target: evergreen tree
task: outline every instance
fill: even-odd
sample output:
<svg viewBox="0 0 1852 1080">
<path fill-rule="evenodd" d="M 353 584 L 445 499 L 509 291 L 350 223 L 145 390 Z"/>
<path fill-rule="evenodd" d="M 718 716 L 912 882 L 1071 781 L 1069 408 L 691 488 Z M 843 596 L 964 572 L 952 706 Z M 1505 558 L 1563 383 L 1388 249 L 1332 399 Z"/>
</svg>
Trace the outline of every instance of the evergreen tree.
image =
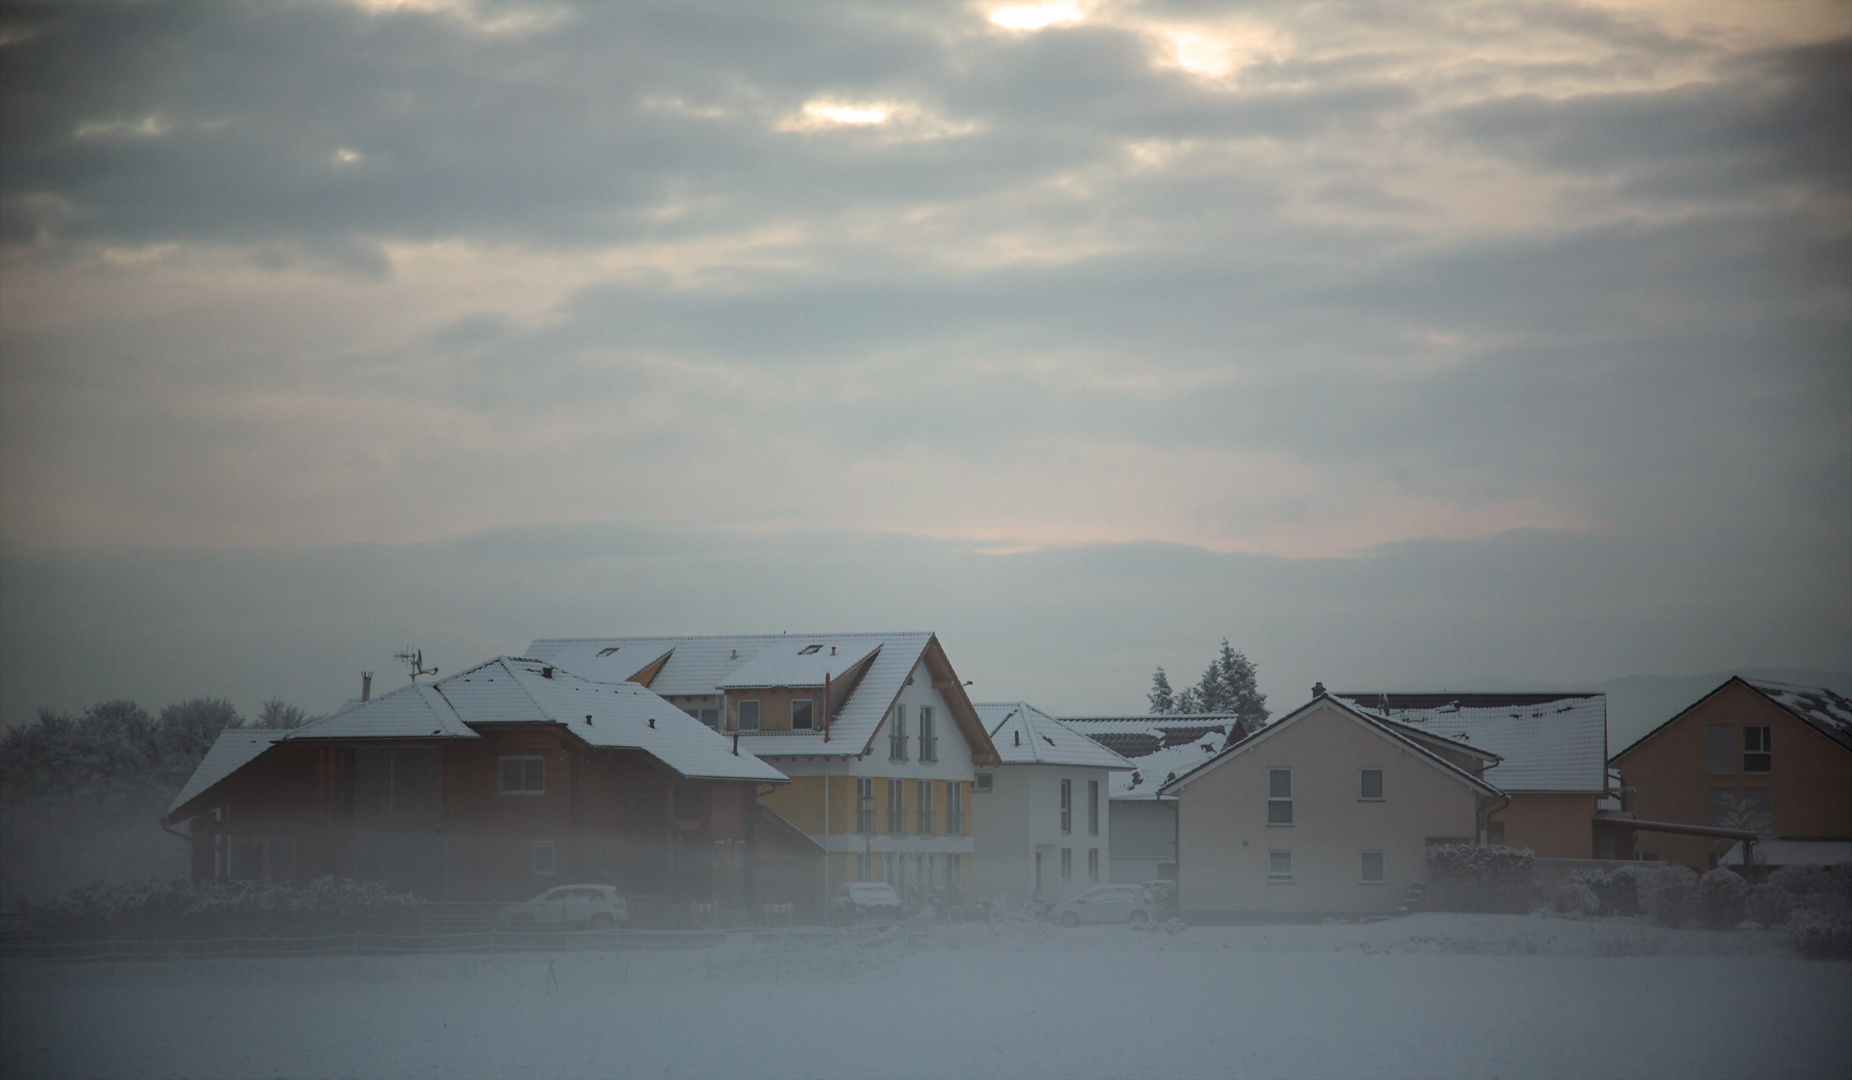
<svg viewBox="0 0 1852 1080">
<path fill-rule="evenodd" d="M 1265 723 L 1269 715 L 1265 695 L 1257 691 L 1256 666 L 1243 654 L 1234 650 L 1224 637 L 1219 653 L 1204 672 L 1197 685 L 1173 694 L 1162 668 L 1158 668 L 1149 697 L 1153 713 L 1168 711 L 1180 714 L 1218 713 L 1236 715 L 1245 731 L 1253 731 Z M 1159 710 L 1160 689 L 1169 709 Z"/>
<path fill-rule="evenodd" d="M 1166 674 L 1160 665 L 1154 674 L 1151 689 L 1148 694 L 1149 715 L 1163 715 L 1175 712 L 1175 698 Z"/>
</svg>

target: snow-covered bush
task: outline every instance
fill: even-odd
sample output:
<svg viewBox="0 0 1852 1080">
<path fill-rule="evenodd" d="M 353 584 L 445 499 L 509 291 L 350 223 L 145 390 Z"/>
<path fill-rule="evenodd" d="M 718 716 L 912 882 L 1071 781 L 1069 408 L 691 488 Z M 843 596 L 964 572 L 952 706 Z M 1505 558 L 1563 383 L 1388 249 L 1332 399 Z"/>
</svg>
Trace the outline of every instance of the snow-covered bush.
<svg viewBox="0 0 1852 1080">
<path fill-rule="evenodd" d="M 1813 909 L 1801 909 L 1793 912 L 1788 924 L 1788 931 L 1795 946 L 1803 955 L 1817 959 L 1852 959 L 1852 915 L 1842 913 L 1835 915 Z"/>
<path fill-rule="evenodd" d="M 1534 860 L 1533 851 L 1493 845 L 1444 844 L 1428 848 L 1429 886 L 1427 896 L 1429 905 L 1440 911 L 1524 913 L 1534 907 L 1537 891 L 1532 879 Z"/>
<path fill-rule="evenodd" d="M 1785 901 L 1789 911 L 1786 925 L 1794 946 L 1805 955 L 1817 958 L 1852 958 L 1852 864 L 1826 867 L 1789 866 L 1771 873 L 1767 886 L 1771 893 L 1783 899 L 1765 901 L 1771 905 Z"/>
<path fill-rule="evenodd" d="M 1605 916 L 1634 916 L 1640 913 L 1640 900 L 1639 885 L 1642 875 L 1653 873 L 1655 863 L 1625 863 L 1608 869 L 1575 871 L 1569 878 L 1571 883 L 1583 885 L 1590 889 L 1599 900 L 1601 914 Z"/>
<path fill-rule="evenodd" d="M 1697 891 L 1698 874 L 1694 869 L 1674 864 L 1658 864 L 1638 876 L 1637 887 L 1641 912 L 1651 921 L 1659 925 L 1676 928 L 1685 925 L 1693 913 Z"/>
<path fill-rule="evenodd" d="M 1749 889 L 1747 908 L 1748 917 L 1765 928 L 1775 928 L 1786 924 L 1793 909 L 1794 899 L 1790 893 L 1778 886 L 1768 882 L 1761 882 Z"/>
<path fill-rule="evenodd" d="M 378 932 L 414 932 L 418 899 L 410 894 L 391 892 L 381 885 L 339 881 L 329 877 L 306 883 L 192 881 L 184 879 L 150 879 L 117 885 L 99 883 L 77 889 L 56 902 L 28 909 L 46 935 L 62 940 L 198 938 L 229 936 L 283 936 L 361 931 Z"/>
<path fill-rule="evenodd" d="M 1746 912 L 1749 888 L 1741 876 L 1726 868 L 1719 867 L 1702 875 L 1698 880 L 1695 896 L 1696 912 L 1700 922 L 1706 928 L 1717 930 L 1733 929 L 1742 922 Z"/>
<path fill-rule="evenodd" d="M 1560 915 L 1571 916 L 1594 916 L 1601 913 L 1602 902 L 1595 892 L 1585 883 L 1570 881 L 1555 886 L 1548 890 L 1547 901 L 1552 911 Z"/>
</svg>

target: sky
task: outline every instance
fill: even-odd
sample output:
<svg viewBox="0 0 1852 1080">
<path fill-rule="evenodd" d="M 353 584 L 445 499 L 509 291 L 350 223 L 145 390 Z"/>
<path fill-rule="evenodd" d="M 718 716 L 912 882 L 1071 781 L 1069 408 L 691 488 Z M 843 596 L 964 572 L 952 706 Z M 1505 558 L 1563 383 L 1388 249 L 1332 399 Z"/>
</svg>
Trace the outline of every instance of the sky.
<svg viewBox="0 0 1852 1080">
<path fill-rule="evenodd" d="M 408 643 L 449 671 L 551 635 L 934 629 L 978 699 L 1026 699 L 1059 714 L 1141 711 L 1153 668 L 1192 681 L 1224 637 L 1255 660 L 1276 712 L 1302 702 L 1310 686 L 1498 689 L 1765 666 L 1852 670 L 1852 6 L 1841 4 L 1367 4 L 505 5 L 413 2 L 7 6 L 0 22 L 0 722 L 109 698 L 228 697 L 248 712 L 272 694 L 327 712 Z"/>
</svg>

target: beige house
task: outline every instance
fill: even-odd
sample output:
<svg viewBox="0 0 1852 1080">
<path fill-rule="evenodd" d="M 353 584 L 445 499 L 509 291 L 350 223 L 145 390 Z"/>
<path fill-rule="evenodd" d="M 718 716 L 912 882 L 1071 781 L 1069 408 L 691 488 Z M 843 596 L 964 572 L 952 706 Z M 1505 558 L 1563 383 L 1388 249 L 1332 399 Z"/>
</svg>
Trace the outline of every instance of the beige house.
<svg viewBox="0 0 1852 1080">
<path fill-rule="evenodd" d="M 1387 719 L 1322 693 L 1309 702 L 1162 786 L 1160 795 L 1177 797 L 1179 905 L 1186 921 L 1201 922 L 1393 912 L 1426 876 L 1426 847 L 1439 842 L 1482 842 L 1488 812 L 1505 794 L 1480 776 L 1494 755 Z"/>
<path fill-rule="evenodd" d="M 1734 677 L 1615 756 L 1622 783 L 1633 790 L 1632 807 L 1638 820 L 1748 829 L 1788 841 L 1852 841 L 1852 701 L 1829 689 Z M 1637 855 L 1709 870 L 1733 847 L 1731 841 L 1707 837 L 1640 832 L 1633 841 Z M 1759 849 L 1760 860 L 1776 866 L 1783 859 L 1818 859 L 1820 854 L 1802 856 L 1793 843 Z"/>
</svg>

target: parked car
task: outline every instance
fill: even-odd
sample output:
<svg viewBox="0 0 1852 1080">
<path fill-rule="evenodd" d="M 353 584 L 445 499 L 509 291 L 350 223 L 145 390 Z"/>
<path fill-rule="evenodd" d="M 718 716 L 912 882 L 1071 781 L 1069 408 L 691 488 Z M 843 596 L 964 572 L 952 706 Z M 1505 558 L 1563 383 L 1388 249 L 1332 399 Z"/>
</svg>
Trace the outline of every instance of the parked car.
<svg viewBox="0 0 1852 1080">
<path fill-rule="evenodd" d="M 583 926 L 606 931 L 629 920 L 626 899 L 612 885 L 560 885 L 528 901 L 503 907 L 496 915 L 497 928 L 516 930 L 552 929 Z"/>
<path fill-rule="evenodd" d="M 900 896 L 891 885 L 883 883 L 855 882 L 841 885 L 831 905 L 832 913 L 837 921 L 846 923 L 880 919 L 894 919 L 904 915 L 904 908 Z"/>
<path fill-rule="evenodd" d="M 1097 886 L 1054 906 L 1049 915 L 1063 927 L 1075 927 L 1082 924 L 1123 923 L 1143 924 L 1150 922 L 1155 913 L 1155 905 L 1147 890 L 1140 885 L 1121 884 Z"/>
<path fill-rule="evenodd" d="M 1152 918 L 1169 918 L 1178 915 L 1178 897 L 1177 882 L 1173 880 L 1154 880 L 1141 883 L 1141 887 L 1145 889 L 1152 902 Z"/>
</svg>

